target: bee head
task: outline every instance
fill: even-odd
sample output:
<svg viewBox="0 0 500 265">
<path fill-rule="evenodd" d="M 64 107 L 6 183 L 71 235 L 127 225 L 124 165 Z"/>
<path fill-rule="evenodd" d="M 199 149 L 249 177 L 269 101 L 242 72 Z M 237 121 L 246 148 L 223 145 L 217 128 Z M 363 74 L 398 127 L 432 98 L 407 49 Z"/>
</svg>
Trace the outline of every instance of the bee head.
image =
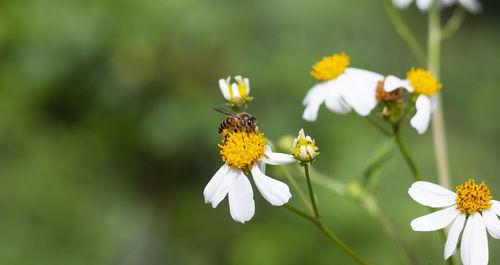
<svg viewBox="0 0 500 265">
<path fill-rule="evenodd" d="M 257 124 L 256 118 L 250 115 L 251 114 L 246 114 L 242 117 L 243 119 L 246 127 L 251 129 L 254 130 Z"/>
</svg>

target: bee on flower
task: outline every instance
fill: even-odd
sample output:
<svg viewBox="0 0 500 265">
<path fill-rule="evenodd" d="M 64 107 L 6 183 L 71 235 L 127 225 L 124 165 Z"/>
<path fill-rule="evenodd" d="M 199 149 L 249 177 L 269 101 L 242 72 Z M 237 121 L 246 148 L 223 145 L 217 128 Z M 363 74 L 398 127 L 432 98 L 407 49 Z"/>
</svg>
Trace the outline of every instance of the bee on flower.
<svg viewBox="0 0 500 265">
<path fill-rule="evenodd" d="M 446 207 L 444 209 L 419 217 L 411 221 L 411 226 L 414 231 L 432 231 L 445 228 L 449 225 L 449 230 L 444 250 L 444 258 L 445 260 L 455 253 L 460 234 L 463 231 L 460 247 L 461 260 L 464 265 L 484 265 L 488 264 L 488 243 L 486 230 L 494 239 L 500 239 L 500 222 L 498 218 L 500 215 L 500 202 L 493 199 L 487 186 L 483 182 L 479 185 L 475 184 L 474 180 L 470 179 L 463 185 L 456 186 L 456 193 L 440 186 L 426 181 L 420 181 L 413 183 L 408 192 L 411 197 L 417 202 L 425 206 L 436 208 Z"/>
<path fill-rule="evenodd" d="M 310 121 L 315 121 L 320 107 L 324 102 L 328 109 L 335 113 L 344 114 L 350 112 L 353 108 L 360 116 L 367 116 L 370 112 L 377 104 L 375 97 L 375 89 L 377 82 L 383 79 L 383 76 L 377 73 L 361 69 L 349 67 L 350 59 L 344 52 L 340 54 L 335 54 L 329 57 L 325 57 L 314 65 L 310 74 L 318 80 L 318 83 L 311 88 L 307 93 L 303 101 L 305 108 L 303 115 L 303 119 Z"/>
<path fill-rule="evenodd" d="M 252 186 L 247 176 L 250 172 L 257 188 L 265 199 L 273 206 L 280 206 L 288 202 L 291 196 L 288 186 L 282 182 L 265 175 L 265 164 L 278 165 L 282 165 L 292 163 L 296 161 L 291 155 L 272 152 L 270 146 L 266 145 L 266 140 L 263 133 L 250 132 L 238 130 L 229 133 L 227 139 L 221 141 L 219 145 L 221 157 L 224 164 L 215 174 L 204 189 L 205 203 L 211 203 L 214 209 L 227 195 L 229 203 L 230 213 L 234 220 L 243 223 L 250 220 L 254 216 L 255 209 Z"/>
</svg>

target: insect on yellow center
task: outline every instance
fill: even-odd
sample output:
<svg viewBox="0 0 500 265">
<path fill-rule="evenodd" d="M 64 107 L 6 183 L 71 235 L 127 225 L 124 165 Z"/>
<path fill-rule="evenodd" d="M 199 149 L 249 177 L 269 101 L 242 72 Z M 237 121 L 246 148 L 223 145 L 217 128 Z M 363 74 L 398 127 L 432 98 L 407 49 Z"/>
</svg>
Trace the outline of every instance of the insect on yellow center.
<svg viewBox="0 0 500 265">
<path fill-rule="evenodd" d="M 437 79 L 429 72 L 420 68 L 412 68 L 410 72 L 407 73 L 407 78 L 410 82 L 413 88 L 415 93 L 420 94 L 429 95 L 433 95 L 437 93 L 442 86 L 442 84 L 439 84 Z"/>
<path fill-rule="evenodd" d="M 476 185 L 472 179 L 469 179 L 465 184 L 456 187 L 457 191 L 456 192 L 457 196 L 456 201 L 457 209 L 464 213 L 472 214 L 476 212 L 481 212 L 482 210 L 490 208 L 492 206 L 490 192 L 486 185 L 485 185 L 483 181 L 480 185 Z"/>
<path fill-rule="evenodd" d="M 221 149 L 220 153 L 224 162 L 230 167 L 241 169 L 245 169 L 247 167 L 252 168 L 253 164 L 261 159 L 265 154 L 265 140 L 263 133 L 258 134 L 253 132 L 237 131 L 236 132 L 230 133 L 226 141 L 218 145 Z"/>
<path fill-rule="evenodd" d="M 350 57 L 344 54 L 346 53 L 339 54 L 335 54 L 329 57 L 325 57 L 320 61 L 313 65 L 313 71 L 310 72 L 311 75 L 320 81 L 324 81 L 331 80 L 336 78 L 344 72 L 350 62 Z"/>
</svg>

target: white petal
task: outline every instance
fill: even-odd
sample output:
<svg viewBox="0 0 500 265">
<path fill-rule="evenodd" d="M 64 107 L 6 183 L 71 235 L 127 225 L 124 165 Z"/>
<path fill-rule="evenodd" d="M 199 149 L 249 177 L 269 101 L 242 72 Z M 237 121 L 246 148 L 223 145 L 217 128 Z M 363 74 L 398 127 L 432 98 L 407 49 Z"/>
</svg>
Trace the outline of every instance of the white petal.
<svg viewBox="0 0 500 265">
<path fill-rule="evenodd" d="M 230 213 L 233 219 L 236 221 L 243 223 L 249 220 L 253 217 L 255 210 L 252 187 L 247 177 L 241 172 L 235 179 L 229 191 L 228 199 L 229 201 Z"/>
<path fill-rule="evenodd" d="M 305 160 L 307 155 L 306 151 L 306 147 L 304 146 L 300 146 L 300 158 L 301 160 Z"/>
<path fill-rule="evenodd" d="M 436 184 L 424 181 L 417 181 L 409 188 L 408 192 L 411 197 L 417 202 L 423 205 L 436 208 L 437 207 L 446 207 L 455 204 L 456 194 L 443 187 Z"/>
<path fill-rule="evenodd" d="M 496 239 L 500 239 L 500 221 L 496 215 L 493 209 L 490 208 L 482 211 L 482 215 L 484 220 L 485 225 L 489 233 L 492 237 Z"/>
<path fill-rule="evenodd" d="M 376 88 L 379 81 L 383 80 L 383 76 L 377 73 L 357 68 L 347 68 L 341 78 L 344 78 L 344 86 L 341 93 L 343 100 L 361 116 L 365 116 L 369 115 L 372 109 L 377 105 L 376 94 Z"/>
<path fill-rule="evenodd" d="M 318 83 L 309 90 L 306 95 L 302 103 L 306 107 L 302 117 L 307 121 L 314 121 L 316 120 L 320 105 L 325 101 L 326 91 L 326 87 L 324 83 Z"/>
<path fill-rule="evenodd" d="M 429 9 L 433 2 L 433 0 L 416 0 L 417 7 L 422 11 L 425 11 Z"/>
<path fill-rule="evenodd" d="M 387 92 L 391 92 L 399 88 L 405 88 L 407 91 L 412 92 L 413 92 L 413 88 L 408 80 L 404 79 L 406 80 L 399 79 L 398 77 L 391 75 L 390 75 L 386 77 L 384 84 L 384 90 Z"/>
<path fill-rule="evenodd" d="M 291 194 L 287 185 L 280 181 L 271 178 L 265 175 L 261 172 L 259 168 L 254 166 L 252 169 L 252 174 L 255 184 L 262 195 L 268 202 L 274 206 L 280 206 L 288 202 L 292 195 Z"/>
<path fill-rule="evenodd" d="M 419 134 L 424 134 L 427 129 L 430 121 L 432 108 L 431 110 L 431 102 L 428 96 L 424 95 L 419 95 L 415 104 L 416 109 L 416 113 L 412 118 L 410 122 L 412 127 L 416 129 Z"/>
<path fill-rule="evenodd" d="M 307 147 L 307 151 L 309 154 L 312 160 L 313 157 L 314 158 L 316 152 L 314 150 L 309 144 Z"/>
<path fill-rule="evenodd" d="M 241 98 L 241 94 L 240 96 L 238 85 L 235 83 L 234 82 L 231 86 L 232 90 L 232 94 L 233 98 Z"/>
<path fill-rule="evenodd" d="M 219 87 L 224 97 L 227 101 L 230 101 L 230 95 L 228 83 L 230 79 L 230 77 L 228 77 L 227 81 L 223 79 L 220 79 L 219 82 Z"/>
<path fill-rule="evenodd" d="M 410 4 L 411 4 L 412 0 L 392 0 L 393 5 L 398 8 L 401 9 L 407 8 Z"/>
<path fill-rule="evenodd" d="M 500 201 L 495 200 L 491 200 L 492 205 L 492 209 L 496 214 L 500 216 Z"/>
<path fill-rule="evenodd" d="M 482 8 L 481 4 L 479 1 L 475 0 L 458 0 L 459 3 L 466 8 L 469 12 L 477 14 L 477 13 L 481 12 Z"/>
<path fill-rule="evenodd" d="M 445 227 L 450 224 L 453 220 L 460 212 L 455 206 L 452 206 L 426 215 L 425 215 L 412 220 L 410 225 L 414 231 L 432 231 L 444 228 Z"/>
<path fill-rule="evenodd" d="M 275 165 L 284 165 L 292 163 L 296 161 L 292 155 L 281 153 L 277 153 L 273 152 L 266 148 L 265 154 L 262 158 L 262 161 L 268 164 Z"/>
<path fill-rule="evenodd" d="M 248 96 L 250 93 L 250 91 L 249 78 L 244 78 L 244 83 L 246 88 L 246 92 Z"/>
<path fill-rule="evenodd" d="M 224 199 L 237 175 L 241 173 L 238 170 L 230 168 L 227 164 L 224 164 L 215 174 L 209 182 L 205 188 L 203 194 L 204 192 L 205 203 L 211 203 L 213 208 L 217 207 L 218 204 Z"/>
<path fill-rule="evenodd" d="M 488 261 L 488 244 L 485 226 L 484 225 L 483 219 L 480 214 L 476 212 L 469 217 L 462 236 L 461 247 L 461 257 L 463 265 L 487 265 Z"/>
<path fill-rule="evenodd" d="M 351 109 L 343 99 L 341 93 L 341 91 L 344 86 L 344 77 L 343 79 L 344 74 L 341 75 L 335 79 L 325 82 L 326 89 L 325 96 L 325 104 L 328 109 L 334 113 L 343 114 L 349 113 Z"/>
<path fill-rule="evenodd" d="M 459 214 L 452 223 L 451 225 L 448 233 L 444 251 L 444 257 L 445 261 L 447 259 L 456 252 L 456 248 L 460 234 L 463 228 L 465 221 L 466 215 L 464 214 Z"/>
</svg>

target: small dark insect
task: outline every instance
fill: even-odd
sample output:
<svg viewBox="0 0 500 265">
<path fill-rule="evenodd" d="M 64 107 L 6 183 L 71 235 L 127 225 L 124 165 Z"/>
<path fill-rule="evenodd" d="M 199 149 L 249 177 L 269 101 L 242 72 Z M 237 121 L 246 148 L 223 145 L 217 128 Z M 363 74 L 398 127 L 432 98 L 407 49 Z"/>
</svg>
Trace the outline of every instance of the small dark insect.
<svg viewBox="0 0 500 265">
<path fill-rule="evenodd" d="M 257 124 L 257 119 L 250 114 L 246 112 L 241 112 L 236 114 L 229 111 L 223 108 L 215 108 L 213 109 L 219 112 L 228 115 L 228 116 L 219 126 L 218 132 L 223 134 L 224 139 L 226 140 L 230 130 L 237 131 L 235 130 L 240 130 L 248 132 L 255 132 Z"/>
</svg>

